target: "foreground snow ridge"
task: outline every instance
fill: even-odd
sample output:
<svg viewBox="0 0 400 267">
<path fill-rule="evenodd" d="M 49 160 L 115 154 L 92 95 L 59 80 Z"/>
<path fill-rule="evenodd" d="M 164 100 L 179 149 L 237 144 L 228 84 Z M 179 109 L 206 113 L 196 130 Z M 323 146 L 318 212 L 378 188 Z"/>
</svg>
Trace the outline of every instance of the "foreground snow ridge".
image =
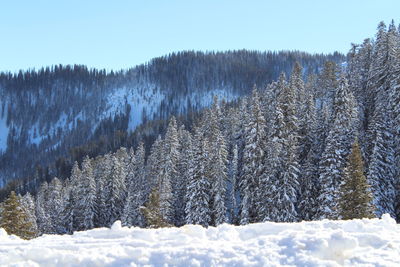
<svg viewBox="0 0 400 267">
<path fill-rule="evenodd" d="M 116 222 L 111 229 L 102 228 L 81 232 L 77 232 L 73 235 L 46 235 L 30 241 L 25 241 L 13 236 L 8 235 L 0 228 L 0 265 L 25 266 L 342 266 L 400 266 L 400 228 L 389 215 L 385 215 L 380 219 L 369 219 L 346 221 L 331 221 L 327 220 L 312 222 L 290 223 L 261 223 L 242 226 L 223 225 L 206 229 L 200 226 L 190 225 L 179 228 L 155 229 L 145 229 L 121 227 L 121 222 Z"/>
</svg>

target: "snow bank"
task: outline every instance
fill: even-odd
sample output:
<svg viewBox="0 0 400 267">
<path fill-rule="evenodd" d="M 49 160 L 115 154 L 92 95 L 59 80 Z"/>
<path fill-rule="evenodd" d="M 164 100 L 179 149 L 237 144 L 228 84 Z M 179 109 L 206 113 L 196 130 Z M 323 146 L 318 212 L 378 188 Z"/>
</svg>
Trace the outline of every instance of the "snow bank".
<svg viewBox="0 0 400 267">
<path fill-rule="evenodd" d="M 327 221 L 292 223 L 262 223 L 243 226 L 222 225 L 216 228 L 211 227 L 207 229 L 193 225 L 176 228 L 160 229 L 156 230 L 121 227 L 120 222 L 116 222 L 111 229 L 102 228 L 76 233 L 71 236 L 46 235 L 30 241 L 25 241 L 13 236 L 8 235 L 0 228 L 0 265 L 25 266 L 170 266 L 330 266 L 400 266 L 400 227 L 386 214 L 382 219 L 343 221 Z"/>
</svg>

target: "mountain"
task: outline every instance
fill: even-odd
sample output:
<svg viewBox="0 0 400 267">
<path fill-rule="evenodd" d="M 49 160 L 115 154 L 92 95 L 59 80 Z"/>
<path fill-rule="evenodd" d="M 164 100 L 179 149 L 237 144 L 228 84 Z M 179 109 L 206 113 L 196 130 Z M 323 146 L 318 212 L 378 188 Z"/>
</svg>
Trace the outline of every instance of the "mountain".
<svg viewBox="0 0 400 267">
<path fill-rule="evenodd" d="M 210 105 L 214 94 L 229 102 L 249 93 L 255 84 L 260 89 L 277 78 L 281 72 L 288 74 L 297 60 L 304 67 L 303 76 L 320 71 L 324 62 L 329 61 L 340 63 L 345 61 L 345 57 L 338 53 L 327 55 L 317 54 L 313 55 L 301 52 L 261 52 L 241 50 L 225 52 L 181 52 L 154 59 L 148 63 L 126 70 L 107 72 L 103 70 L 89 69 L 82 65 L 69 66 L 56 65 L 38 70 L 21 71 L 17 73 L 0 73 L 0 187 L 15 179 L 37 176 L 49 180 L 53 177 L 69 175 L 73 161 L 82 159 L 87 152 L 87 146 L 83 152 L 82 147 L 97 141 L 96 149 L 91 149 L 92 156 L 105 153 L 122 145 L 129 146 L 129 137 L 146 123 L 155 136 L 161 131 L 155 122 L 166 119 L 172 115 L 182 115 L 186 117 Z"/>
</svg>

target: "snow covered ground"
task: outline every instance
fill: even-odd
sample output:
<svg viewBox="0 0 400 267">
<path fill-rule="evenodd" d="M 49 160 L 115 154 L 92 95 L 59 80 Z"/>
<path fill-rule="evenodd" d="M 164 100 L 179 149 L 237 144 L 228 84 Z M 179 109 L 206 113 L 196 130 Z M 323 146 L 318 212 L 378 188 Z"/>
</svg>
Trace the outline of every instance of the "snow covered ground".
<svg viewBox="0 0 400 267">
<path fill-rule="evenodd" d="M 9 236 L 0 228 L 0 265 L 15 266 L 155 266 L 342 266 L 400 266 L 400 227 L 386 214 L 382 219 L 343 221 L 328 221 L 293 223 L 263 223 L 241 226 L 222 225 L 216 228 L 211 227 L 207 229 L 197 226 L 190 225 L 179 228 L 160 229 L 156 230 L 121 227 L 120 223 L 116 222 L 111 229 L 101 228 L 83 232 L 78 232 L 71 236 L 46 235 L 30 241 L 24 241 L 14 236 Z"/>
</svg>

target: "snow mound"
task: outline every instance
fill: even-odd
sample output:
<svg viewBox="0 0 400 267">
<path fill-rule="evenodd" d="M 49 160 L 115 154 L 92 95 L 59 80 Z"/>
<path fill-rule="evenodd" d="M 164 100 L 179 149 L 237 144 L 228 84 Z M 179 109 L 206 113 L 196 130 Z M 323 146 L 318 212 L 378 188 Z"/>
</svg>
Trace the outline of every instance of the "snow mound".
<svg viewBox="0 0 400 267">
<path fill-rule="evenodd" d="M 331 221 L 327 220 L 312 222 L 290 223 L 261 223 L 242 226 L 222 225 L 218 227 L 205 228 L 195 225 L 187 225 L 180 228 L 150 229 L 129 228 L 121 226 L 121 222 L 117 221 L 111 228 L 101 228 L 88 231 L 77 232 L 72 235 L 45 235 L 30 241 L 25 241 L 13 236 L 8 235 L 0 228 L 0 265 L 25 266 L 344 266 L 400 266 L 400 228 L 390 216 L 385 215 L 380 219 L 368 219 L 345 221 Z"/>
</svg>

